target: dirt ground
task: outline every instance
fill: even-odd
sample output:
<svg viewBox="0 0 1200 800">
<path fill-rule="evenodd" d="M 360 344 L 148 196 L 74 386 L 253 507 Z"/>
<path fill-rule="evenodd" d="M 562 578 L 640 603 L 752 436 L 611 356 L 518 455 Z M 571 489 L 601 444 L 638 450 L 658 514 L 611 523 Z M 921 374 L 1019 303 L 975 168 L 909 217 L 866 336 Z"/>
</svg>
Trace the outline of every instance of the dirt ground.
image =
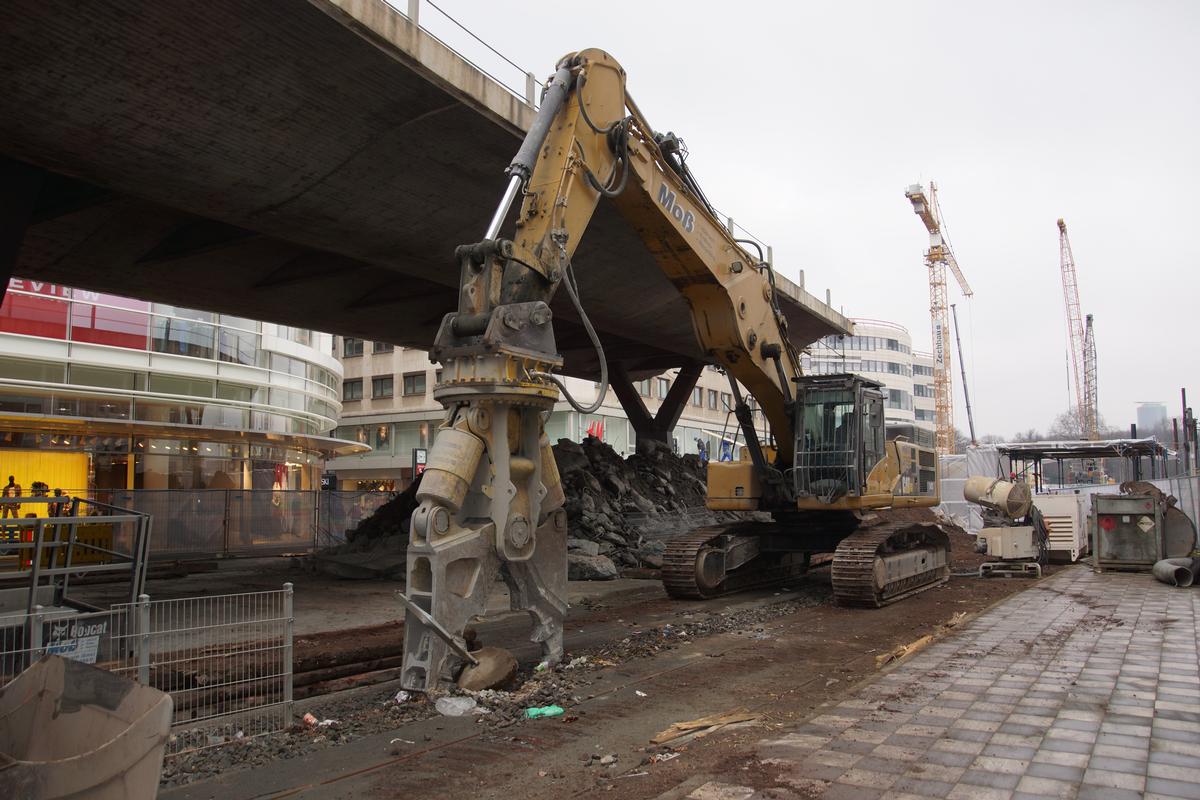
<svg viewBox="0 0 1200 800">
<path fill-rule="evenodd" d="M 304 701 L 318 718 L 345 716 L 341 730 L 296 735 L 276 752 L 253 758 L 249 772 L 234 758 L 217 777 L 162 792 L 165 798 L 314 797 L 400 797 L 437 788 L 450 796 L 550 798 L 603 795 L 614 790 L 629 798 L 652 798 L 702 771 L 722 768 L 745 771 L 746 783 L 768 785 L 770 776 L 753 761 L 751 744 L 806 719 L 823 703 L 852 694 L 855 686 L 877 674 L 876 657 L 978 612 L 1033 583 L 1031 579 L 953 577 L 948 584 L 879 610 L 843 609 L 832 604 L 828 570 L 822 568 L 783 590 L 759 592 L 707 603 L 682 603 L 666 599 L 654 585 L 573 608 L 566 631 L 567 659 L 589 656 L 586 666 L 538 678 L 528 671 L 539 655 L 526 641 L 526 621 L 513 617 L 479 628 L 484 643 L 512 648 L 524 665 L 524 675 L 543 682 L 531 705 L 554 699 L 567 709 L 563 717 L 513 721 L 502 703 L 483 716 L 441 717 L 421 698 L 399 712 L 386 710 L 398 687 L 395 683 Z M 725 730 L 674 749 L 649 745 L 650 738 L 673 723 L 744 708 L 762 715 L 752 726 Z M 397 633 L 348 630 L 310 639 L 311 652 L 357 646 Z M 979 564 L 970 538 L 955 535 L 954 571 L 964 572 Z M 357 722 L 374 716 L 377 725 Z"/>
</svg>

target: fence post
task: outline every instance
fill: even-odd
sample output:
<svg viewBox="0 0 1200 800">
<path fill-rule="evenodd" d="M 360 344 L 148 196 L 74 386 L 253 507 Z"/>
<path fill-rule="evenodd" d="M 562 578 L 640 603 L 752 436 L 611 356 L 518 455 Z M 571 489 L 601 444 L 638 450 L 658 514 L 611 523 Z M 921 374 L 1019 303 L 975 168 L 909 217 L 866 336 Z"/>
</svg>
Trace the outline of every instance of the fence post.
<svg viewBox="0 0 1200 800">
<path fill-rule="evenodd" d="M 42 605 L 38 604 L 34 606 L 32 614 L 28 617 L 29 627 L 27 638 L 29 645 L 27 662 L 25 666 L 31 666 L 40 657 L 39 653 L 43 646 L 42 640 L 44 609 Z"/>
<path fill-rule="evenodd" d="M 231 508 L 231 491 L 227 489 L 223 491 L 224 497 L 224 507 L 222 529 L 223 548 L 222 555 L 229 555 Z"/>
<path fill-rule="evenodd" d="M 419 25 L 419 14 L 420 4 L 419 0 L 408 0 L 408 11 L 407 15 L 414 25 Z"/>
<path fill-rule="evenodd" d="M 149 674 L 151 648 L 150 615 L 150 597 L 144 593 L 138 596 L 137 621 L 138 675 L 138 681 L 144 685 L 150 685 Z"/>
<path fill-rule="evenodd" d="M 283 599 L 284 632 L 283 651 L 283 691 L 284 717 L 283 724 L 286 729 L 291 724 L 293 711 L 293 631 L 294 623 L 293 608 L 294 588 L 293 583 L 288 582 L 283 585 L 284 590 Z"/>
<path fill-rule="evenodd" d="M 526 101 L 531 107 L 536 107 L 536 78 L 532 72 L 526 72 L 526 85 L 525 87 Z"/>
</svg>

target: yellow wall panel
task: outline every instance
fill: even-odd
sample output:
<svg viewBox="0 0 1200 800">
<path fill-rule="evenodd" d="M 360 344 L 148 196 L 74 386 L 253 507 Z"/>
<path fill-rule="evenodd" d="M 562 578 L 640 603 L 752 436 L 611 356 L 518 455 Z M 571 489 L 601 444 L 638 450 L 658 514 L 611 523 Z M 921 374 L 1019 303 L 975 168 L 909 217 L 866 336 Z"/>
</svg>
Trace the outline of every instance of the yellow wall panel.
<svg viewBox="0 0 1200 800">
<path fill-rule="evenodd" d="M 51 492 L 56 488 L 61 488 L 66 492 L 85 492 L 88 487 L 89 456 L 85 453 L 30 450 L 0 450 L 0 486 L 7 484 L 9 475 L 14 476 L 26 496 L 30 494 L 32 485 L 36 481 L 46 482 Z"/>
</svg>

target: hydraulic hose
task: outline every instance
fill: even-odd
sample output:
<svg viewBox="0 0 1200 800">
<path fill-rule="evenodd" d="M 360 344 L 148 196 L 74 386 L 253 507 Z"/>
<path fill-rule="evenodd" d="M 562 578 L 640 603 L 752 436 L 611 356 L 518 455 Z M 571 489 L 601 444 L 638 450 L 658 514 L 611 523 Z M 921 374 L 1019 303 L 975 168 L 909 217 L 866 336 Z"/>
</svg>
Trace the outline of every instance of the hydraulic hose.
<svg viewBox="0 0 1200 800">
<path fill-rule="evenodd" d="M 546 372 L 530 372 L 531 375 L 551 382 L 557 386 L 570 406 L 579 413 L 591 414 L 600 408 L 607 393 L 609 382 L 606 358 L 597 334 L 582 306 L 579 298 L 572 265 L 568 262 L 564 274 L 563 285 L 597 354 L 600 368 L 600 383 L 595 401 L 587 406 L 583 406 L 571 395 L 564 382 L 554 375 Z"/>
</svg>

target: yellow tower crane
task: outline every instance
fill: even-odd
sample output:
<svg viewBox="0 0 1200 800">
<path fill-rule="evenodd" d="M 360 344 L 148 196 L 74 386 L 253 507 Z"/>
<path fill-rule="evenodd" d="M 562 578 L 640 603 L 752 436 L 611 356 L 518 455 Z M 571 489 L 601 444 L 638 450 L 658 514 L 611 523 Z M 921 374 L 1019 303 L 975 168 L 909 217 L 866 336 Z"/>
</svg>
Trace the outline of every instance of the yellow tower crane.
<svg viewBox="0 0 1200 800">
<path fill-rule="evenodd" d="M 950 329 L 946 274 L 947 266 L 953 273 L 964 297 L 971 298 L 973 293 L 958 264 L 943 226 L 942 215 L 938 204 L 936 184 L 930 181 L 928 196 L 920 184 L 909 186 L 905 193 L 928 231 L 930 239 L 929 249 L 925 253 L 925 264 L 928 270 L 930 298 L 930 311 L 933 345 L 936 445 L 939 456 L 954 453 L 955 437 L 951 364 L 947 338 Z"/>
</svg>

